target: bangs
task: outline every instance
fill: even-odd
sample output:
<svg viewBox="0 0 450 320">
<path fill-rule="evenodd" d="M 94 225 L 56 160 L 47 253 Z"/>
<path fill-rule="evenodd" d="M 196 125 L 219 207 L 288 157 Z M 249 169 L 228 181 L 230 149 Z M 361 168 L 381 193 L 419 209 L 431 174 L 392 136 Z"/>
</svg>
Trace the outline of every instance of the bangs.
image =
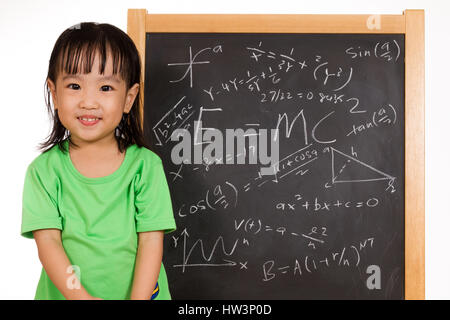
<svg viewBox="0 0 450 320">
<path fill-rule="evenodd" d="M 123 70 L 127 70 L 129 68 L 123 66 L 124 63 L 123 56 L 118 48 L 111 47 L 110 45 L 95 43 L 73 43 L 69 42 L 59 58 L 59 71 L 63 71 L 68 74 L 86 74 L 91 72 L 94 61 L 97 55 L 100 60 L 98 73 L 104 75 L 108 57 L 112 58 L 113 74 L 119 73 L 125 81 L 129 79 L 128 75 L 124 74 Z"/>
<path fill-rule="evenodd" d="M 73 32 L 71 37 L 66 39 L 59 51 L 60 54 L 57 59 L 57 64 L 58 73 L 63 71 L 68 74 L 86 74 L 92 72 L 92 67 L 96 58 L 99 58 L 99 68 L 98 73 L 104 75 L 108 59 L 112 59 L 113 74 L 120 74 L 123 80 L 130 86 L 130 81 L 132 77 L 130 73 L 130 62 L 126 59 L 127 55 L 125 53 L 126 48 L 123 48 L 123 44 L 117 42 L 112 38 L 108 38 L 106 34 L 101 32 L 94 36 L 91 33 L 86 32 L 78 34 Z"/>
</svg>

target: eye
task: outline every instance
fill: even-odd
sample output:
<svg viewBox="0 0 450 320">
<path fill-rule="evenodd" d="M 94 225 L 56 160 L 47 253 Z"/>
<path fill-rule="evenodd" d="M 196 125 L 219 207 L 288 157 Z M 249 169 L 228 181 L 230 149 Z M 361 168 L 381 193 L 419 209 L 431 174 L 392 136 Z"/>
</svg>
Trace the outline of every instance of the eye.
<svg viewBox="0 0 450 320">
<path fill-rule="evenodd" d="M 67 86 L 69 89 L 79 90 L 80 88 L 80 86 L 78 84 L 72 83 Z"/>
<path fill-rule="evenodd" d="M 111 91 L 114 89 L 112 87 L 108 85 L 105 85 L 101 87 L 101 91 L 106 91 L 104 92 Z"/>
</svg>

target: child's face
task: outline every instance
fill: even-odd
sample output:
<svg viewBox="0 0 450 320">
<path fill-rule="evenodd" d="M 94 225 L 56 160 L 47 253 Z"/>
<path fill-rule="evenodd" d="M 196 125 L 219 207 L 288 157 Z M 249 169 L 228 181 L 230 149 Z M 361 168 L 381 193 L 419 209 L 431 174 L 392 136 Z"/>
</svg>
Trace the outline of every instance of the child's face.
<svg viewBox="0 0 450 320">
<path fill-rule="evenodd" d="M 48 85 L 51 91 L 55 109 L 57 109 L 60 120 L 66 129 L 70 131 L 72 141 L 79 145 L 84 145 L 99 142 L 109 143 L 115 141 L 114 135 L 115 129 L 121 121 L 123 113 L 129 113 L 140 87 L 136 84 L 128 90 L 127 90 L 125 81 L 121 78 L 120 74 L 113 75 L 112 56 L 108 56 L 104 74 L 102 75 L 98 73 L 99 67 L 99 57 L 97 55 L 94 61 L 91 72 L 87 74 L 80 73 L 73 75 L 63 72 L 58 75 L 55 85 L 51 80 L 48 80 Z M 99 120 L 88 122 L 82 118 L 94 117 Z"/>
</svg>

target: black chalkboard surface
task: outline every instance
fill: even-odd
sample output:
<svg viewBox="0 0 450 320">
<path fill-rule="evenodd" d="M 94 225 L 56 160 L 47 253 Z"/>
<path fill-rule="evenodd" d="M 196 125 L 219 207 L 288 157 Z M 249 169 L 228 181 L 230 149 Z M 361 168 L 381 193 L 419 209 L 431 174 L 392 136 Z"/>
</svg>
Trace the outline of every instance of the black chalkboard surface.
<svg viewBox="0 0 450 320">
<path fill-rule="evenodd" d="M 146 137 L 163 161 L 178 229 L 165 237 L 164 264 L 168 275 L 173 299 L 404 299 L 404 34 L 292 34 L 146 33 L 146 49 L 144 125 Z M 275 155 L 278 150 L 279 157 L 270 163 L 265 156 Z M 272 171 L 271 175 L 261 173 L 262 167 Z M 244 146 L 237 146 L 240 138 Z"/>
</svg>

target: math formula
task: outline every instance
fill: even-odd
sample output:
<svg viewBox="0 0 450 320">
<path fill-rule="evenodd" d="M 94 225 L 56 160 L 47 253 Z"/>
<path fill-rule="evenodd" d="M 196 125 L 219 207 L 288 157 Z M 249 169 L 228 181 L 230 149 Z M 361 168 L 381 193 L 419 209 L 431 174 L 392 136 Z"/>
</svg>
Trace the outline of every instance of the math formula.
<svg viewBox="0 0 450 320">
<path fill-rule="evenodd" d="M 165 237 L 164 265 L 173 286 L 173 297 L 219 299 L 387 298 L 401 298 L 403 293 L 402 271 L 404 200 L 404 36 L 391 34 L 347 35 L 317 34 L 187 34 L 148 37 L 146 58 L 148 84 L 145 98 L 146 136 L 162 159 L 171 194 L 177 230 Z M 367 271 L 376 270 L 377 281 L 368 286 L 376 275 Z"/>
</svg>

